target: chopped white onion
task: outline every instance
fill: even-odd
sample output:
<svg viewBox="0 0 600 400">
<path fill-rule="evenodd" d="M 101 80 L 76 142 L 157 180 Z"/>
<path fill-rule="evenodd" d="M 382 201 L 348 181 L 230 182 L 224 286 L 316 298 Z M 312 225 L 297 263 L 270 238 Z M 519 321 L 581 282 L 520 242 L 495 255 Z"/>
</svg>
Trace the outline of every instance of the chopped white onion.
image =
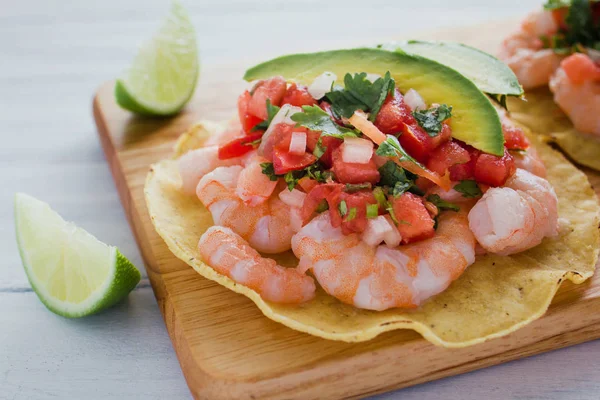
<svg viewBox="0 0 600 400">
<path fill-rule="evenodd" d="M 385 235 L 392 231 L 392 227 L 385 218 L 384 216 L 380 216 L 368 220 L 366 228 L 362 235 L 362 240 L 367 244 L 371 246 L 375 246 L 379 245 L 383 240 L 384 242 Z"/>
<path fill-rule="evenodd" d="M 352 163 L 365 164 L 369 162 L 373 154 L 373 142 L 369 140 L 360 138 L 346 138 L 342 146 L 342 160 L 347 163 Z"/>
<path fill-rule="evenodd" d="M 425 103 L 423 99 L 417 91 L 411 88 L 405 93 L 404 98 L 405 103 L 414 111 L 423 110 L 427 108 Z"/>
<path fill-rule="evenodd" d="M 291 116 L 297 113 L 301 113 L 302 111 L 301 107 L 292 106 L 288 104 L 284 104 L 281 108 L 277 114 L 273 118 L 269 126 L 262 137 L 261 144 L 259 145 L 258 152 L 259 155 L 263 155 L 264 148 L 268 140 L 267 140 L 272 133 L 275 126 L 281 123 L 287 123 L 285 124 L 295 125 L 295 122 L 291 120 Z"/>
<path fill-rule="evenodd" d="M 396 226 L 389 215 L 387 215 L 383 218 L 385 218 L 391 228 L 391 230 L 385 233 L 383 239 L 388 247 L 393 248 L 399 246 L 402 239 L 401 235 Z"/>
<path fill-rule="evenodd" d="M 302 208 L 303 204 L 306 197 L 306 194 L 294 188 L 292 191 L 285 189 L 279 193 L 279 198 L 286 204 L 292 207 Z"/>
<path fill-rule="evenodd" d="M 337 79 L 336 73 L 328 72 L 324 72 L 324 73 L 315 78 L 315 79 L 309 87 L 308 85 L 308 92 L 314 99 L 318 100 L 322 98 L 325 94 L 331 90 L 333 84 Z"/>
<path fill-rule="evenodd" d="M 374 82 L 378 79 L 381 78 L 381 75 L 376 74 L 372 73 L 367 73 L 366 75 L 366 79 L 372 82 Z"/>
<path fill-rule="evenodd" d="M 306 151 L 307 137 L 306 132 L 292 132 L 292 134 L 289 146 L 289 153 L 297 155 L 303 155 Z"/>
</svg>

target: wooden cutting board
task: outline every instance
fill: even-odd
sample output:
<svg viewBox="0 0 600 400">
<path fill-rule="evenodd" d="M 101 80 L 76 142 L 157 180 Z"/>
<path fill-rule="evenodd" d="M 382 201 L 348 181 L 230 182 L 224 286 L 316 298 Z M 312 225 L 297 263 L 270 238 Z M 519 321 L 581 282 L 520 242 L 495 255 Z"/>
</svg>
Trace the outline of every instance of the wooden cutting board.
<svg viewBox="0 0 600 400">
<path fill-rule="evenodd" d="M 172 255 L 153 228 L 144 202 L 143 185 L 150 164 L 169 156 L 175 140 L 190 124 L 199 119 L 229 119 L 234 111 L 236 98 L 244 86 L 240 78 L 246 65 L 205 69 L 195 99 L 182 114 L 170 119 L 156 119 L 135 117 L 119 108 L 112 97 L 113 83 L 107 83 L 100 88 L 94 99 L 94 114 L 101 141 L 125 210 L 140 247 L 152 286 L 187 382 L 194 397 L 201 399 L 255 399 L 274 398 L 297 399 L 356 398 L 441 378 L 563 347 L 600 338 L 600 276 L 580 285 L 564 283 L 547 313 L 544 317 L 509 336 L 464 349 L 445 349 L 433 346 L 413 331 L 395 331 L 386 333 L 369 342 L 352 344 L 329 341 L 291 330 L 264 317 L 250 300 L 198 275 L 193 269 Z M 484 26 L 436 33 L 433 37 L 465 42 L 493 52 L 498 48 L 500 32 L 507 32 L 514 23 L 498 23 Z M 593 184 L 600 188 L 600 175 L 586 170 Z"/>
</svg>

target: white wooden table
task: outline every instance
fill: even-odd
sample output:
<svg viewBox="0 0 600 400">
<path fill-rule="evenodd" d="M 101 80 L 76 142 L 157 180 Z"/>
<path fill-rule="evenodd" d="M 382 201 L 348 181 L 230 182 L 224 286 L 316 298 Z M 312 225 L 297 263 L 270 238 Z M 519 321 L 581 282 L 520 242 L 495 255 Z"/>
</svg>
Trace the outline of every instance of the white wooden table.
<svg viewBox="0 0 600 400">
<path fill-rule="evenodd" d="M 142 262 L 121 207 L 95 132 L 91 112 L 91 96 L 99 83 L 116 77 L 133 56 L 137 44 L 150 35 L 169 5 L 162 1 L 134 0 L 70 1 L 64 0 L 0 0 L 0 295 L 0 399 L 133 399 L 185 399 L 190 397 L 147 279 L 143 279 L 127 301 L 104 313 L 81 320 L 67 320 L 49 313 L 32 293 L 22 269 L 15 242 L 12 205 L 14 192 L 23 191 L 49 202 L 60 213 L 109 243 L 115 244 L 143 270 Z M 507 0 L 496 2 L 476 0 L 388 1 L 300 0 L 276 1 L 212 0 L 185 1 L 196 25 L 203 65 L 256 60 L 283 53 L 310 49 L 315 46 L 375 42 L 416 32 L 518 16 L 539 5 L 542 0 Z M 600 342 L 595 342 L 383 395 L 381 399 L 401 398 L 406 399 L 599 399 L 600 395 Z"/>
</svg>

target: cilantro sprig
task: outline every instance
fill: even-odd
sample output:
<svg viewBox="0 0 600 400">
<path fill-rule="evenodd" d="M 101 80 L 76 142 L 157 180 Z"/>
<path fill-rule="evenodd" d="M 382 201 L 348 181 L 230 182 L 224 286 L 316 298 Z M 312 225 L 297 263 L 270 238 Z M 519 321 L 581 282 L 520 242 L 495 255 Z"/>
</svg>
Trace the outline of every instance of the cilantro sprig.
<svg viewBox="0 0 600 400">
<path fill-rule="evenodd" d="M 325 94 L 325 98 L 330 102 L 332 110 L 336 116 L 340 117 L 349 118 L 358 110 L 362 110 L 366 112 L 370 112 L 369 120 L 374 121 L 388 95 L 394 92 L 395 84 L 389 71 L 382 77 L 377 79 L 373 82 L 367 79 L 367 73 L 363 72 L 352 75 L 348 73 L 344 76 L 344 88 L 337 86 L 331 91 Z"/>
<path fill-rule="evenodd" d="M 299 180 L 305 177 L 308 177 L 320 183 L 324 183 L 333 179 L 333 172 L 325 170 L 324 166 L 317 162 L 301 170 L 287 172 L 287 173 L 279 175 L 275 173 L 273 163 L 266 162 L 260 164 L 263 174 L 267 175 L 271 181 L 276 181 L 280 178 L 283 178 L 287 185 L 289 190 L 292 191 L 297 185 Z"/>
<path fill-rule="evenodd" d="M 585 48 L 600 50 L 600 20 L 594 18 L 594 3 L 598 1 L 580 0 L 548 0 L 544 7 L 547 10 L 552 10 L 568 8 L 568 11 L 564 21 L 567 29 L 562 29 L 554 35 L 542 37 L 544 47 L 553 49 L 557 54 L 570 54 L 576 52 L 585 51 Z"/>
<path fill-rule="evenodd" d="M 421 167 L 423 166 L 419 163 L 405 151 L 396 137 L 392 135 L 387 135 L 386 140 L 381 143 L 376 151 L 377 155 L 385 157 L 397 157 L 401 161 L 409 161 L 416 164 Z"/>
<path fill-rule="evenodd" d="M 456 212 L 460 211 L 460 207 L 457 205 L 453 203 L 443 200 L 439 195 L 435 194 L 427 196 L 427 201 L 428 201 L 434 204 L 438 209 L 442 211 L 445 210 L 454 211 Z"/>
<path fill-rule="evenodd" d="M 482 192 L 478 185 L 476 181 L 472 180 L 462 180 L 461 182 L 454 186 L 454 188 L 457 192 L 461 193 L 463 197 L 468 198 L 474 198 L 482 196 Z"/>
<path fill-rule="evenodd" d="M 392 161 L 388 161 L 379 168 L 380 176 L 380 184 L 390 188 L 390 193 L 395 197 L 397 197 L 408 191 L 412 192 L 419 195 L 425 194 L 415 185 L 416 176 L 408 171 L 405 170 Z"/>
<path fill-rule="evenodd" d="M 291 118 L 296 123 L 296 127 L 304 127 L 314 131 L 320 131 L 322 136 L 331 136 L 342 139 L 345 137 L 358 137 L 357 133 L 351 129 L 345 128 L 335 123 L 327 112 L 323 111 L 319 106 L 315 105 L 316 106 L 302 106 L 303 112 L 292 115 Z"/>
<path fill-rule="evenodd" d="M 270 99 L 267 99 L 266 102 L 267 115 L 268 115 L 267 119 L 254 126 L 251 130 L 252 132 L 254 131 L 263 130 L 267 130 L 273 119 L 275 115 L 279 112 L 280 108 L 280 107 L 271 104 Z"/>
<path fill-rule="evenodd" d="M 439 135 L 442 130 L 443 125 L 441 124 L 446 120 L 452 117 L 452 107 L 445 104 L 440 105 L 423 111 L 414 111 L 413 114 L 418 123 L 430 137 L 435 137 Z"/>
</svg>

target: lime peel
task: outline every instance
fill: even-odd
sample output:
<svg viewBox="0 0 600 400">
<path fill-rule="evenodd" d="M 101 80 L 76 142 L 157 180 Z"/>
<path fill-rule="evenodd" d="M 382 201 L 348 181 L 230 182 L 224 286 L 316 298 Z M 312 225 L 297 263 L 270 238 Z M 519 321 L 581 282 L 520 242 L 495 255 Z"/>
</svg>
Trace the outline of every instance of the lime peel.
<svg viewBox="0 0 600 400">
<path fill-rule="evenodd" d="M 153 39 L 141 47 L 128 70 L 115 84 L 115 97 L 118 104 L 123 108 L 142 115 L 161 116 L 174 115 L 182 109 L 192 96 L 196 85 L 199 73 L 198 53 L 195 32 L 188 14 L 179 2 L 173 1 L 170 13 Z"/>
<path fill-rule="evenodd" d="M 45 203 L 23 193 L 17 193 L 15 197 L 15 222 L 17 242 L 23 265 L 29 281 L 34 291 L 45 306 L 54 313 L 69 318 L 76 318 L 94 314 L 115 304 L 124 298 L 136 286 L 140 279 L 140 273 L 126 257 L 115 247 L 106 245 L 87 232 L 64 220 Z"/>
</svg>

